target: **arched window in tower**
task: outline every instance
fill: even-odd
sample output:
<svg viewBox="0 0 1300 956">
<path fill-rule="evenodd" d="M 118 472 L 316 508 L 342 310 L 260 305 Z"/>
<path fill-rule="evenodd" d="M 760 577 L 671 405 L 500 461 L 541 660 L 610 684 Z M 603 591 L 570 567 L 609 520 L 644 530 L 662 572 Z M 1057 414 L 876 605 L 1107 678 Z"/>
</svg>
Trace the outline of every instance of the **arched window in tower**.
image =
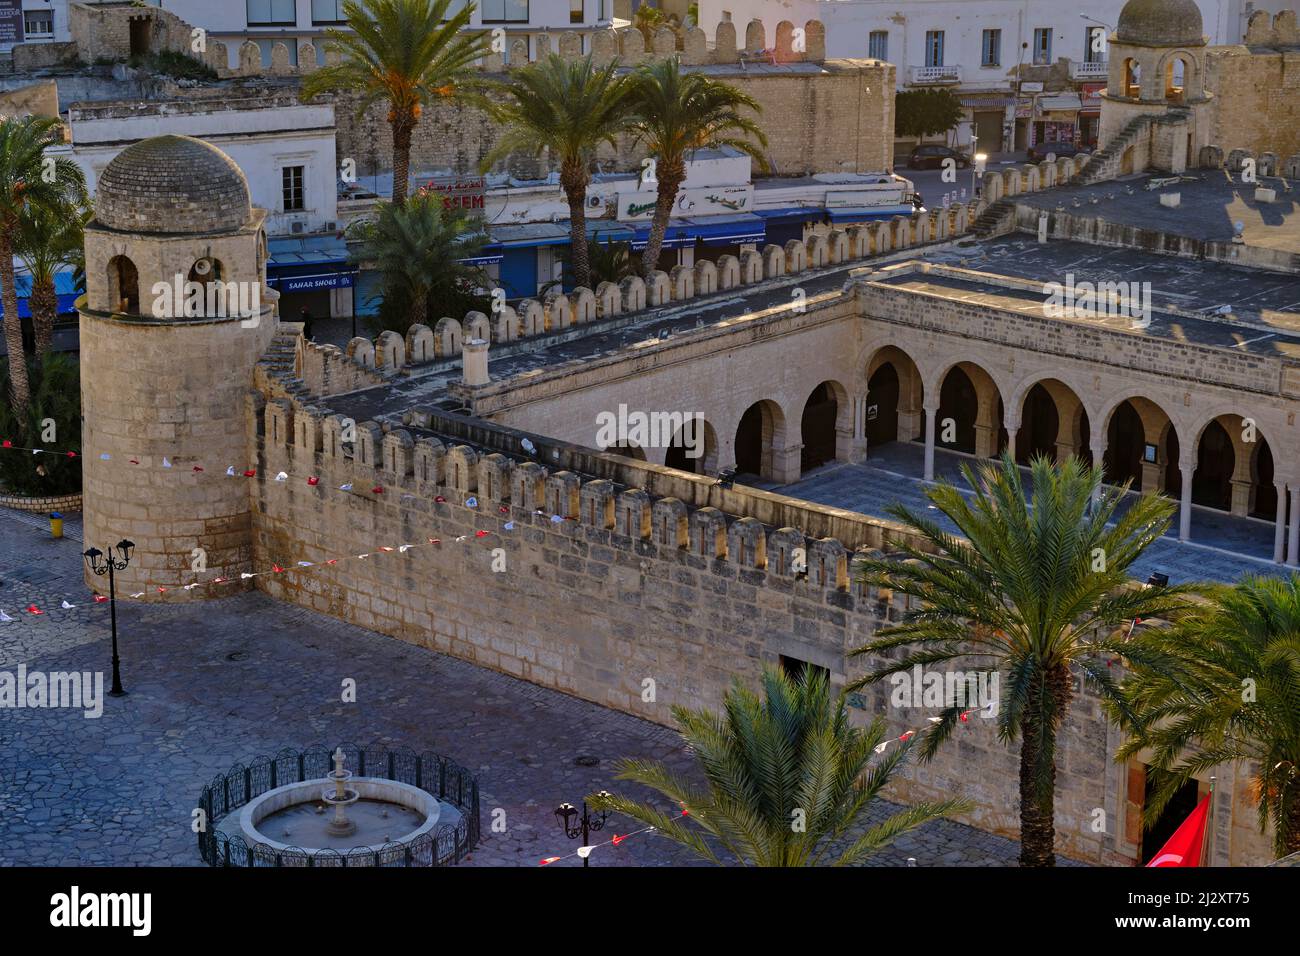
<svg viewBox="0 0 1300 956">
<path fill-rule="evenodd" d="M 221 261 L 211 257 L 204 257 L 195 261 L 189 272 L 188 281 L 195 282 L 205 285 L 210 282 L 224 280 L 223 267 Z"/>
<path fill-rule="evenodd" d="M 138 314 L 140 310 L 138 271 L 131 259 L 122 254 L 111 258 L 107 267 L 108 274 L 110 311 L 124 313 Z"/>
<path fill-rule="evenodd" d="M 1141 67 L 1134 58 L 1127 58 L 1124 63 L 1124 97 L 1136 99 L 1140 98 L 1141 84 Z"/>
<path fill-rule="evenodd" d="M 1165 97 L 1167 101 L 1175 103 L 1183 102 L 1185 95 L 1187 67 L 1186 61 L 1180 55 L 1170 58 L 1166 68 L 1165 87 Z"/>
</svg>

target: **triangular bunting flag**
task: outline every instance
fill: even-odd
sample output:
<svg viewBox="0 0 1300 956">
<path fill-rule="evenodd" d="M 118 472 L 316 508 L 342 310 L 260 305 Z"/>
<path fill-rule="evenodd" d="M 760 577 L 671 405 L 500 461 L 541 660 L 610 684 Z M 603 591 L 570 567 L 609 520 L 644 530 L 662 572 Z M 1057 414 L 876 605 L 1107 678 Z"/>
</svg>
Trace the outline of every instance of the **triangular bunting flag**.
<svg viewBox="0 0 1300 956">
<path fill-rule="evenodd" d="M 62 609 L 72 609 L 76 606 L 72 604 L 65 599 L 62 601 L 61 606 Z"/>
<path fill-rule="evenodd" d="M 465 505 L 469 508 L 478 508 L 478 503 L 476 497 L 471 497 L 466 500 Z"/>
<path fill-rule="evenodd" d="M 41 615 L 45 613 L 36 606 L 37 605 L 32 604 L 26 609 L 28 613 L 35 615 Z"/>
</svg>

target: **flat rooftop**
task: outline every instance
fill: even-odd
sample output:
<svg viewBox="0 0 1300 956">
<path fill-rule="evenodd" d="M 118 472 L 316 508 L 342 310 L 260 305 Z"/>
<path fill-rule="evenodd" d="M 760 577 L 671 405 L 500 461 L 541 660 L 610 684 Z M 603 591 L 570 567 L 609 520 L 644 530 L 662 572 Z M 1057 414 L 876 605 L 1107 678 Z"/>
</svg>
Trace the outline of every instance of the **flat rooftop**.
<svg viewBox="0 0 1300 956">
<path fill-rule="evenodd" d="M 1151 283 L 1152 324 L 1141 334 L 1213 347 L 1239 349 L 1264 357 L 1300 358 L 1300 276 L 1253 270 L 1217 263 L 1063 240 L 1040 244 L 1026 233 L 897 255 L 892 264 L 917 260 L 1043 283 L 1062 282 L 1073 272 L 1076 281 L 1135 281 Z M 494 381 L 540 373 L 558 364 L 646 346 L 762 310 L 791 304 L 790 288 L 802 287 L 809 298 L 843 289 L 846 279 L 881 281 L 905 289 L 942 293 L 1015 311 L 1041 310 L 1044 295 L 1038 290 L 1015 290 L 970 279 L 912 272 L 872 278 L 887 263 L 871 260 L 857 260 L 827 269 L 771 280 L 754 287 L 728 290 L 615 321 L 595 323 L 578 336 L 538 347 L 524 340 L 511 348 L 492 349 L 491 372 Z M 439 405 L 448 399 L 447 386 L 461 380 L 460 362 L 440 362 L 381 386 L 329 399 L 330 405 L 358 420 L 399 416 L 401 410 L 421 405 Z M 1131 330 L 1129 321 L 1121 317 L 1100 322 Z M 1231 314 L 1217 314 L 1227 305 Z"/>
<path fill-rule="evenodd" d="M 1236 221 L 1242 223 L 1245 244 L 1300 255 L 1300 184 L 1277 177 L 1264 177 L 1257 185 L 1234 182 L 1224 170 L 1193 169 L 1180 181 L 1148 191 L 1147 184 L 1168 177 L 1144 173 L 1086 186 L 1068 186 L 1014 196 L 1016 203 L 1050 211 L 1057 209 L 1118 224 L 1159 231 L 1204 241 L 1232 241 Z M 1253 195 L 1259 184 L 1277 191 L 1274 203 L 1257 202 Z M 1179 192 L 1181 205 L 1173 208 L 1160 205 L 1159 195 Z"/>
<path fill-rule="evenodd" d="M 1162 255 L 1126 248 L 1114 248 L 1067 240 L 1054 240 L 1040 244 L 1034 236 L 1014 234 L 965 250 L 949 249 L 917 257 L 925 261 L 1040 283 L 1095 282 L 1150 283 L 1152 316 L 1148 328 L 1134 329 L 1129 318 L 1075 319 L 1157 338 L 1227 349 L 1235 349 L 1265 357 L 1300 358 L 1300 276 L 1254 270 L 1214 262 Z M 1039 289 L 1006 288 L 980 281 L 979 276 L 960 277 L 947 274 L 911 272 L 883 278 L 882 283 L 904 289 L 952 296 L 967 302 L 1018 311 L 1041 311 L 1047 293 Z"/>
</svg>

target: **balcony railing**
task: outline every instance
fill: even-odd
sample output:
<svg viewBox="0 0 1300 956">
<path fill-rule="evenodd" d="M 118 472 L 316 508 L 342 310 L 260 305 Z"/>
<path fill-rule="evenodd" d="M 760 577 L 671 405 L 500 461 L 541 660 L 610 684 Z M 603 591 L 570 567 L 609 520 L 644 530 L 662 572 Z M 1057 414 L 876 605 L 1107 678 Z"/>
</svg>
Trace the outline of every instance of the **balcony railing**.
<svg viewBox="0 0 1300 956">
<path fill-rule="evenodd" d="M 913 84 L 956 84 L 962 82 L 962 71 L 960 66 L 949 66 L 917 67 L 909 67 L 909 82 Z"/>
<path fill-rule="evenodd" d="M 1070 74 L 1073 79 L 1090 78 L 1105 78 L 1108 74 L 1108 61 L 1103 60 L 1099 61 L 1071 61 Z"/>
</svg>

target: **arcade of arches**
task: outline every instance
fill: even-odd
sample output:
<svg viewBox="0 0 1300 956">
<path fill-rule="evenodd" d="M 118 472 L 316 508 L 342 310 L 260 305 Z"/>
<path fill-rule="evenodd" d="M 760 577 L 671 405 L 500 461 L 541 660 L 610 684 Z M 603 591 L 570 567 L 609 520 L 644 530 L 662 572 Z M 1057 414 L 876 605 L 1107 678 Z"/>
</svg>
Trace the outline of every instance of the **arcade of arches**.
<svg viewBox="0 0 1300 956">
<path fill-rule="evenodd" d="M 1290 488 L 1290 509 L 1285 481 L 1275 474 L 1273 447 L 1252 420 L 1235 413 L 1220 414 L 1192 429 L 1176 423 L 1157 401 L 1133 394 L 1103 409 L 1089 409 L 1072 385 L 1049 375 L 1022 383 L 1018 395 L 1006 394 L 986 369 L 971 361 L 956 361 L 936 374 L 924 375 L 910 356 L 894 345 L 877 350 L 865 368 L 866 395 L 854 397 L 838 382 L 829 379 L 813 388 L 799 407 L 791 408 L 767 397 L 753 402 L 743 412 L 734 430 L 734 467 L 739 479 L 785 484 L 829 462 L 870 460 L 873 451 L 897 442 L 924 444 L 923 478 L 933 481 L 935 448 L 984 458 L 1010 451 L 1022 465 L 1039 455 L 1059 461 L 1072 454 L 1090 465 L 1100 462 L 1108 484 L 1130 483 L 1132 490 L 1162 492 L 1180 503 L 1179 538 L 1190 541 L 1193 505 L 1274 524 L 1274 560 L 1295 566 L 1300 545 L 1300 487 Z M 721 459 L 713 422 L 705 424 L 702 456 L 690 457 L 678 443 L 668 450 L 666 464 L 696 473 L 714 473 Z"/>
</svg>

